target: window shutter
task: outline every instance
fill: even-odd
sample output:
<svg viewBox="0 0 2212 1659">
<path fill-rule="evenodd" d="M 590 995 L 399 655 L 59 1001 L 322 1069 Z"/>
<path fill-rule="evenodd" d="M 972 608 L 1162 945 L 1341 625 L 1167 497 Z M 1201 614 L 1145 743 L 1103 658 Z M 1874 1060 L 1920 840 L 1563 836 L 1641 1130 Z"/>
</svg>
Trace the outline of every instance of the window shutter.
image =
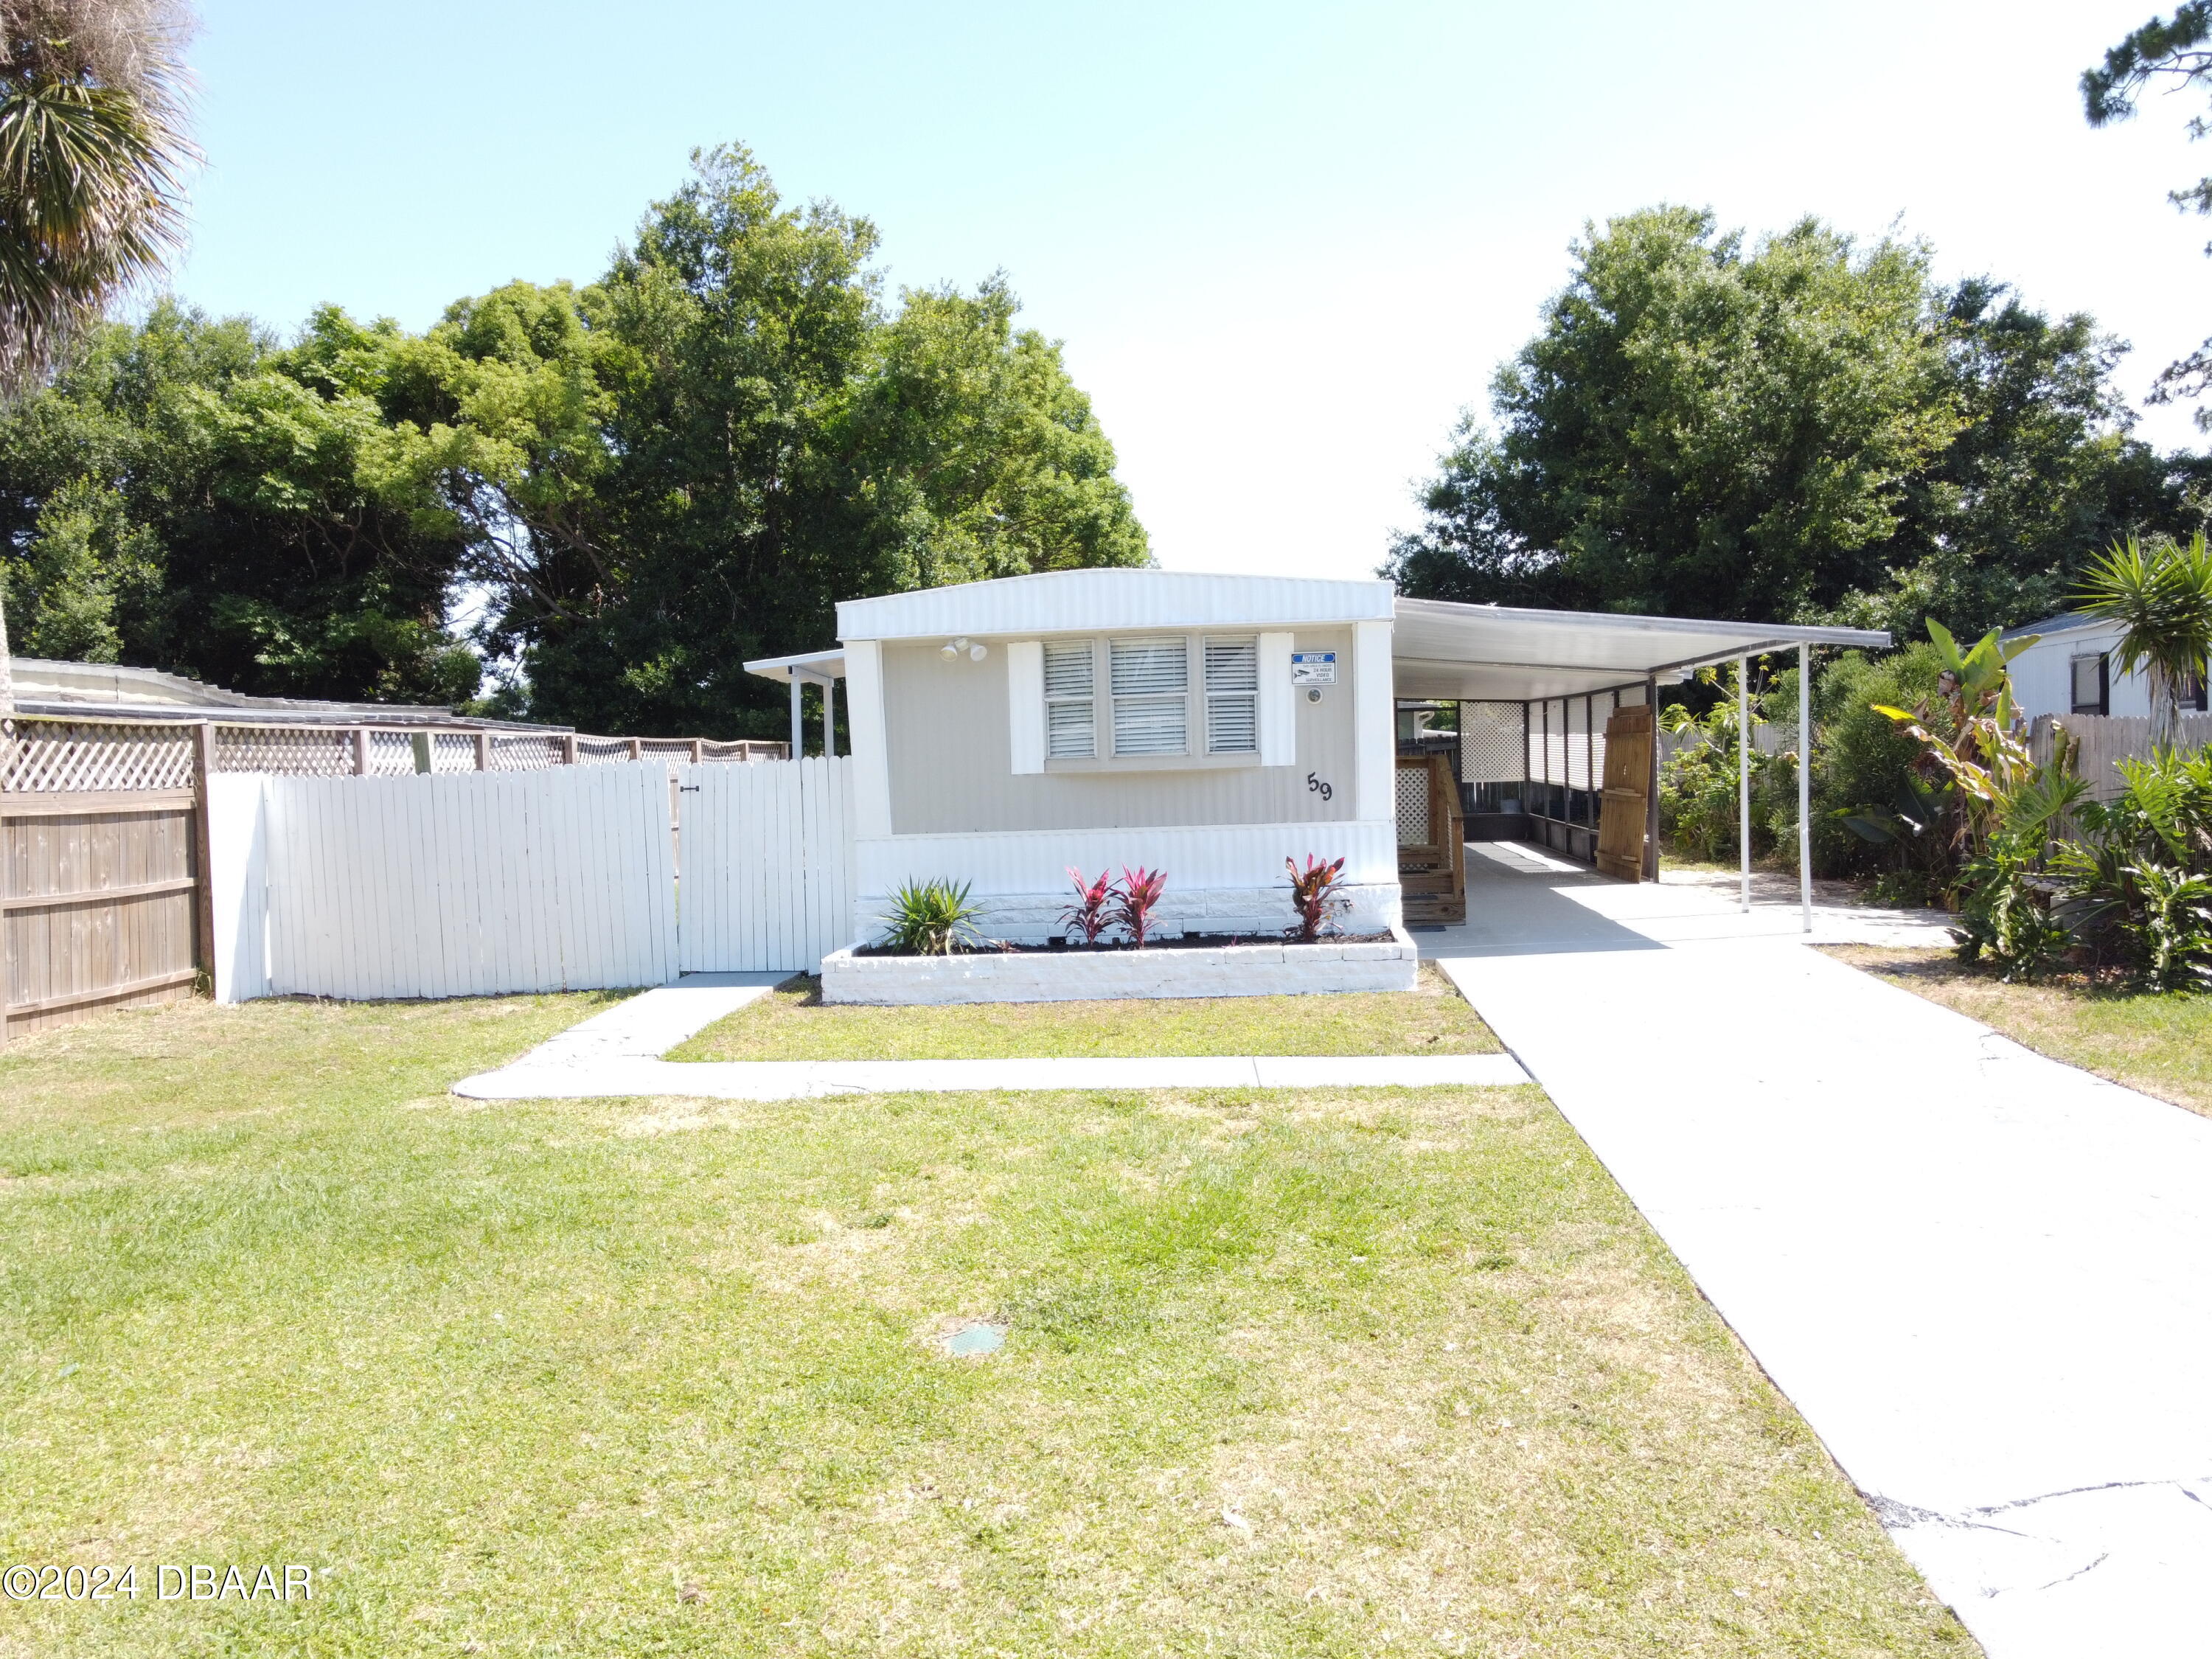
<svg viewBox="0 0 2212 1659">
<path fill-rule="evenodd" d="M 1045 721 L 1043 651 L 1041 641 L 1013 641 L 1006 647 L 1008 684 L 1008 712 L 1012 774 L 1042 774 L 1045 769 Z"/>
<path fill-rule="evenodd" d="M 1095 651 L 1091 641 L 1046 645 L 1043 654 L 1043 691 L 1045 704 L 1047 757 L 1053 759 L 1085 759 L 1096 757 Z"/>
<path fill-rule="evenodd" d="M 1259 757 L 1262 766 L 1284 766 L 1296 763 L 1296 691 L 1291 680 L 1292 634 L 1285 632 L 1263 632 L 1257 638 Z"/>
</svg>

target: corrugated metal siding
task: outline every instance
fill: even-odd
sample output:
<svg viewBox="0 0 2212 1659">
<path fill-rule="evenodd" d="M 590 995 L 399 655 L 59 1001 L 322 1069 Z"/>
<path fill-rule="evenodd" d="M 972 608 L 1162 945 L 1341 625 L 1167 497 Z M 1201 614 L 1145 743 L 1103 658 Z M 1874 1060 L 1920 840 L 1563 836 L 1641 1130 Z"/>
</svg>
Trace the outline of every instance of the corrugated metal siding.
<svg viewBox="0 0 2212 1659">
<path fill-rule="evenodd" d="M 1297 698 L 1297 760 L 1289 768 L 1204 767 L 1156 771 L 1108 770 L 1016 776 L 1012 773 L 1005 653 L 994 652 L 985 662 L 945 661 L 931 645 L 886 645 L 882 653 L 893 834 L 952 834 L 1186 825 L 1340 822 L 1354 817 L 1352 637 L 1350 629 L 1297 630 L 1295 649 L 1339 653 L 1340 678 L 1318 705 Z M 1306 781 L 1328 784 L 1328 799 Z"/>
<path fill-rule="evenodd" d="M 1317 626 L 1392 617 L 1393 589 L 1386 581 L 1345 581 L 1143 570 L 1089 570 L 1044 574 L 842 602 L 837 607 L 841 641 L 969 635 L 1014 636 L 1146 629 L 1186 629 L 1306 624 Z"/>
</svg>

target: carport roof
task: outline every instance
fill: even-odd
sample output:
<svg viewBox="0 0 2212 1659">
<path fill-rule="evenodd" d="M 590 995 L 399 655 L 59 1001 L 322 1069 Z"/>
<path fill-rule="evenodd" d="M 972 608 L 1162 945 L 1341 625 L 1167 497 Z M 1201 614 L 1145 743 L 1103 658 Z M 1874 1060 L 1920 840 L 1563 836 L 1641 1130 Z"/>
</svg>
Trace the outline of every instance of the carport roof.
<svg viewBox="0 0 2212 1659">
<path fill-rule="evenodd" d="M 1577 695 L 1657 677 L 1663 681 L 1707 664 L 1808 644 L 1879 648 L 1892 643 L 1887 632 L 1876 630 L 1510 608 L 1401 598 L 1395 600 L 1393 649 L 1395 695 L 1408 699 L 1518 701 Z"/>
</svg>

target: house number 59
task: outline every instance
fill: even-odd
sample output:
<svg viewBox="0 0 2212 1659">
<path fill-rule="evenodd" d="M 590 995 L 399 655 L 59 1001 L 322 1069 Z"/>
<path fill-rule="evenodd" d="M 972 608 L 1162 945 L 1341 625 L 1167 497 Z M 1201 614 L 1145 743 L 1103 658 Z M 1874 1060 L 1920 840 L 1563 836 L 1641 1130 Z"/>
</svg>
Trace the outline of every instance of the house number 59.
<svg viewBox="0 0 2212 1659">
<path fill-rule="evenodd" d="M 1321 780 L 1313 773 L 1310 772 L 1305 778 L 1309 792 L 1318 793 L 1325 802 L 1333 799 L 1333 788 L 1329 782 Z"/>
</svg>

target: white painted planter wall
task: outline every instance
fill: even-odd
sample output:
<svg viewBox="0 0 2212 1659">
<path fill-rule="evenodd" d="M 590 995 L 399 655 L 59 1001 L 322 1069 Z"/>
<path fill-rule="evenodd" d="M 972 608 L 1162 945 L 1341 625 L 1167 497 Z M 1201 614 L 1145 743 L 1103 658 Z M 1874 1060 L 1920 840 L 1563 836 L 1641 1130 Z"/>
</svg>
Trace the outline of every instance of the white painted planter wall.
<svg viewBox="0 0 2212 1659">
<path fill-rule="evenodd" d="M 1135 998 L 1194 998 L 1412 990 L 1418 973 L 1418 947 L 1399 929 L 1391 940 L 1354 944 L 1277 945 L 1143 951 L 988 953 L 938 957 L 860 956 L 847 949 L 825 957 L 821 966 L 824 1001 L 896 1006 Z"/>
</svg>

